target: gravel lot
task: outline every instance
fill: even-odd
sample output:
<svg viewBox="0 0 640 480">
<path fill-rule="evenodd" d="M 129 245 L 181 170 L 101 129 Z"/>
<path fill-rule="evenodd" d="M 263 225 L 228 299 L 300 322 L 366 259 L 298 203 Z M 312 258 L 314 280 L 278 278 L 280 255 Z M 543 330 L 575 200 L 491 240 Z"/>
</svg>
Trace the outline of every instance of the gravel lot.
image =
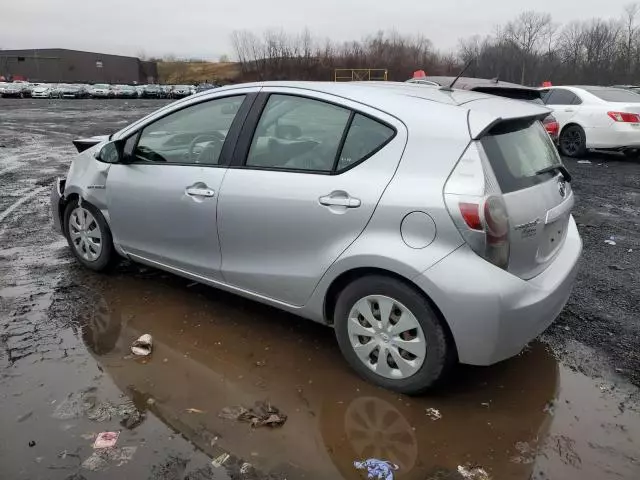
<svg viewBox="0 0 640 480">
<path fill-rule="evenodd" d="M 48 206 L 49 186 L 56 177 L 65 174 L 74 151 L 71 140 L 80 136 L 109 133 L 167 103 L 159 100 L 120 101 L 0 99 L 0 400 L 2 404 L 0 454 L 1 478 L 69 480 L 115 478 L 171 480 L 176 479 L 281 478 L 295 479 L 366 478 L 352 463 L 369 458 L 387 459 L 398 465 L 397 479 L 464 479 L 461 470 L 482 467 L 492 479 L 639 479 L 640 470 L 640 165 L 613 154 L 595 153 L 579 161 L 566 159 L 578 201 L 574 212 L 584 243 L 584 253 L 573 297 L 556 323 L 521 356 L 489 368 L 460 367 L 449 384 L 423 398 L 404 397 L 370 386 L 356 378 L 341 359 L 330 329 L 150 268 L 125 263 L 109 276 L 90 273 L 76 265 L 62 237 L 52 232 Z M 250 407 L 257 401 L 269 401 L 289 417 L 281 429 L 257 428 L 218 417 L 224 407 L 239 405 Z M 143 360 L 131 358 L 128 345 L 143 332 L 154 335 L 154 353 Z M 105 451 L 91 448 L 97 433 L 120 430 L 117 448 Z"/>
</svg>

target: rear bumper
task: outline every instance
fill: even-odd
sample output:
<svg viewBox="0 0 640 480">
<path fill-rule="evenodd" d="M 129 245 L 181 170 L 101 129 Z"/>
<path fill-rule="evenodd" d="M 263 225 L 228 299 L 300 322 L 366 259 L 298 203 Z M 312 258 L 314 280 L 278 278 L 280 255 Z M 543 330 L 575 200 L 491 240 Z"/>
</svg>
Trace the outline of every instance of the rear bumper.
<svg viewBox="0 0 640 480">
<path fill-rule="evenodd" d="M 59 233 L 63 234 L 61 214 L 60 209 L 61 203 L 64 184 L 65 180 L 61 178 L 57 178 L 52 186 L 50 196 L 50 206 L 54 229 Z"/>
<path fill-rule="evenodd" d="M 539 275 L 530 280 L 523 280 L 490 264 L 477 255 L 466 246 L 460 248 L 414 280 L 432 298 L 443 314 L 452 332 L 461 362 L 476 365 L 489 365 L 516 355 L 532 340 L 544 331 L 560 313 L 569 298 L 577 271 L 582 244 L 575 222 L 571 217 L 564 244 L 552 264 Z"/>
<path fill-rule="evenodd" d="M 640 124 L 624 123 L 616 123 L 608 128 L 594 128 L 585 130 L 588 148 L 616 149 L 633 148 L 640 148 Z"/>
</svg>

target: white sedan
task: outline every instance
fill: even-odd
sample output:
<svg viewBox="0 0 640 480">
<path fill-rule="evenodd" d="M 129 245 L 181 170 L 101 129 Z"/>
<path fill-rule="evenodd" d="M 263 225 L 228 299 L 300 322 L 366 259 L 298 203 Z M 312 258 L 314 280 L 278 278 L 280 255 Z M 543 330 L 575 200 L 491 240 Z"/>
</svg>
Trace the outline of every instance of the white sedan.
<svg viewBox="0 0 640 480">
<path fill-rule="evenodd" d="M 620 151 L 631 157 L 638 157 L 640 153 L 640 95 L 632 91 L 610 87 L 586 86 L 561 86 L 542 89 L 542 98 L 546 106 L 552 109 L 560 128 L 559 147 L 561 154 L 572 157 L 579 157 L 585 154 L 588 149 L 603 149 Z"/>
</svg>

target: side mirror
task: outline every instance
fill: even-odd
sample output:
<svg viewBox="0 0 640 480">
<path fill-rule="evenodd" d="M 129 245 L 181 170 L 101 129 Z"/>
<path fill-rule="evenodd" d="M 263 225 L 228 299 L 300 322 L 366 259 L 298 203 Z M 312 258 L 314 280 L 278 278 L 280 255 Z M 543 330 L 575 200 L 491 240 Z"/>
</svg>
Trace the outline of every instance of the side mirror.
<svg viewBox="0 0 640 480">
<path fill-rule="evenodd" d="M 123 152 L 122 143 L 118 141 L 107 142 L 95 155 L 95 158 L 100 161 L 106 163 L 113 164 L 122 163 L 123 157 Z"/>
</svg>

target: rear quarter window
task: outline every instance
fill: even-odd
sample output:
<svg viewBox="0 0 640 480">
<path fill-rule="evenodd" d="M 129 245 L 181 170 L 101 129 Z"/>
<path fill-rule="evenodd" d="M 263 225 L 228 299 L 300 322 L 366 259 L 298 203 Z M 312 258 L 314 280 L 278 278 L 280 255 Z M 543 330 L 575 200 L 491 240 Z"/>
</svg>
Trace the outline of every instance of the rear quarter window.
<svg viewBox="0 0 640 480">
<path fill-rule="evenodd" d="M 561 163 L 559 155 L 540 121 L 536 120 L 519 120 L 500 123 L 489 131 L 481 140 L 482 145 L 503 193 L 507 193 L 530 187 L 543 182 L 553 177 L 554 173 L 537 174 L 537 172 L 547 167 Z"/>
<path fill-rule="evenodd" d="M 385 146 L 395 135 L 395 131 L 390 127 L 370 118 L 360 114 L 355 114 L 344 143 L 337 166 L 336 171 L 339 173 L 365 160 Z"/>
</svg>

